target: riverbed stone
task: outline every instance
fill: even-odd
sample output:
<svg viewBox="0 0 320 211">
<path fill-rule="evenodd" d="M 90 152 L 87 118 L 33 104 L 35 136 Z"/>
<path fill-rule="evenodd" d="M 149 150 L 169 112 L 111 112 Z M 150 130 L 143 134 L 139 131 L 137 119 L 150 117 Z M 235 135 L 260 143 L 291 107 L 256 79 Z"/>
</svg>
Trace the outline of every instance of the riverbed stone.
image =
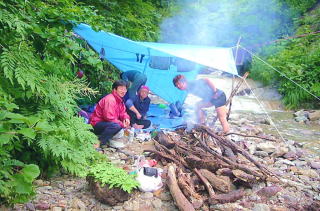
<svg viewBox="0 0 320 211">
<path fill-rule="evenodd" d="M 297 173 L 303 175 L 307 176 L 311 178 L 319 178 L 319 175 L 315 170 L 311 169 L 299 169 Z"/>
<path fill-rule="evenodd" d="M 316 162 L 312 161 L 310 162 L 309 163 L 310 167 L 314 169 L 320 169 L 320 162 Z"/>
<path fill-rule="evenodd" d="M 274 143 L 270 142 L 263 142 L 265 143 L 261 143 L 257 144 L 257 149 L 264 151 L 268 153 L 271 153 L 275 151 L 278 146 Z"/>
<path fill-rule="evenodd" d="M 267 204 L 257 203 L 259 204 L 255 204 L 252 210 L 253 211 L 270 211 L 270 209 L 268 205 Z"/>
<path fill-rule="evenodd" d="M 320 110 L 317 110 L 313 112 L 308 112 L 308 118 L 312 121 L 319 120 L 320 118 Z"/>
</svg>

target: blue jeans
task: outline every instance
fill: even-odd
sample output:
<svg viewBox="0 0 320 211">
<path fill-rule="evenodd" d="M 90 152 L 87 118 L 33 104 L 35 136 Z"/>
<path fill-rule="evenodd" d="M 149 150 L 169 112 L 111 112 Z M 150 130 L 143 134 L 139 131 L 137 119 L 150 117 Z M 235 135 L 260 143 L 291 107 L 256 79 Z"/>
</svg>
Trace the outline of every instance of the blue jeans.
<svg viewBox="0 0 320 211">
<path fill-rule="evenodd" d="M 99 122 L 92 128 L 94 128 L 94 132 L 98 137 L 101 143 L 101 145 L 105 145 L 113 136 L 121 130 L 121 126 L 119 124 L 112 122 Z"/>
</svg>

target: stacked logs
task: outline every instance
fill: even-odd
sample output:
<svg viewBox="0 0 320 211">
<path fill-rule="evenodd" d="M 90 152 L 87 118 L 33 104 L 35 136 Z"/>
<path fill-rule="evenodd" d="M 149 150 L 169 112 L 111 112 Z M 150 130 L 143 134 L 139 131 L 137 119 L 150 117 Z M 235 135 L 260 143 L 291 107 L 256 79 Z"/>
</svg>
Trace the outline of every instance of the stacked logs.
<svg viewBox="0 0 320 211">
<path fill-rule="evenodd" d="M 155 140 L 155 150 L 145 150 L 145 152 L 150 152 L 157 159 L 161 161 L 163 165 L 168 166 L 168 186 L 177 206 L 181 210 L 194 210 L 200 208 L 205 202 L 210 205 L 235 202 L 245 196 L 244 190 L 236 187 L 251 187 L 255 183 L 265 181 L 269 178 L 277 177 L 262 164 L 256 161 L 248 152 L 226 137 L 219 135 L 206 126 L 198 125 L 192 131 L 188 132 L 182 128 L 177 130 L 176 133 L 169 133 L 159 132 Z"/>
</svg>

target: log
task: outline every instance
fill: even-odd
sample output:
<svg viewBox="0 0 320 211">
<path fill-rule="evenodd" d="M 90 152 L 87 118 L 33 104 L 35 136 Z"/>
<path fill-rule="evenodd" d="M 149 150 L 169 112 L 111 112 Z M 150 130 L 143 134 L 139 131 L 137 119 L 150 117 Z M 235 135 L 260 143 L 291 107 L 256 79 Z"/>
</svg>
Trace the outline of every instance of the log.
<svg viewBox="0 0 320 211">
<path fill-rule="evenodd" d="M 163 131 L 159 131 L 156 137 L 155 136 L 155 140 L 160 144 L 163 145 L 168 148 L 170 149 L 174 147 L 175 146 L 175 142 L 170 139 Z"/>
<path fill-rule="evenodd" d="M 220 168 L 224 167 L 223 166 L 222 162 L 218 160 L 212 160 L 214 159 L 208 160 L 210 159 L 206 160 L 200 159 L 199 157 L 192 155 L 189 156 L 185 158 L 185 159 L 188 164 L 190 169 L 197 168 L 203 169 L 207 169 L 214 172 Z"/>
<path fill-rule="evenodd" d="M 200 179 L 204 184 L 209 194 L 210 198 L 213 198 L 215 195 L 215 193 L 211 185 L 207 179 L 201 174 L 199 170 L 195 168 L 194 171 L 197 174 Z"/>
<path fill-rule="evenodd" d="M 204 201 L 200 194 L 198 194 L 195 190 L 194 185 L 190 177 L 190 174 L 183 173 L 181 169 L 179 169 L 178 172 L 178 184 L 180 188 L 184 194 L 191 202 L 194 208 L 196 209 L 200 208 L 203 204 L 203 200 Z"/>
<path fill-rule="evenodd" d="M 209 171 L 205 169 L 200 169 L 201 174 L 208 180 L 213 187 L 215 189 L 220 191 L 224 193 L 227 193 L 231 191 L 231 182 L 229 178 L 224 176 L 218 176 Z"/>
<path fill-rule="evenodd" d="M 168 168 L 168 186 L 171 194 L 179 210 L 186 211 L 193 211 L 195 210 L 193 206 L 187 199 L 183 194 L 178 185 L 176 178 L 175 172 L 175 168 L 171 163 Z"/>
<path fill-rule="evenodd" d="M 260 163 L 255 160 L 250 154 L 242 149 L 241 149 L 234 143 L 232 141 L 222 137 L 216 134 L 209 128 L 203 125 L 198 125 L 198 129 L 199 128 L 203 131 L 204 131 L 221 143 L 222 145 L 230 147 L 232 150 L 243 155 L 245 157 L 250 161 L 267 176 L 277 176 L 272 172 L 266 167 Z M 262 176 L 258 173 L 244 166 L 239 165 L 239 167 L 238 168 L 246 172 L 246 173 L 254 175 L 263 179 L 266 179 L 266 177 L 262 175 Z"/>
</svg>

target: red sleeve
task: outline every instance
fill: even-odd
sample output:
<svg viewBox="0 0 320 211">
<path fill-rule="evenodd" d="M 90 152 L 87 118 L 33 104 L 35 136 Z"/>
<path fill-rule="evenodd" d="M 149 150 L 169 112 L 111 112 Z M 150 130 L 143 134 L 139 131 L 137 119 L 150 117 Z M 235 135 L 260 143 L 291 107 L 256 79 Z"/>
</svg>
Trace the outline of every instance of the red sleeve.
<svg viewBox="0 0 320 211">
<path fill-rule="evenodd" d="M 123 123 L 118 118 L 117 112 L 116 110 L 117 104 L 115 100 L 116 99 L 110 99 L 105 101 L 103 116 L 104 119 L 108 121 L 117 123 L 122 127 L 123 127 Z"/>
</svg>

